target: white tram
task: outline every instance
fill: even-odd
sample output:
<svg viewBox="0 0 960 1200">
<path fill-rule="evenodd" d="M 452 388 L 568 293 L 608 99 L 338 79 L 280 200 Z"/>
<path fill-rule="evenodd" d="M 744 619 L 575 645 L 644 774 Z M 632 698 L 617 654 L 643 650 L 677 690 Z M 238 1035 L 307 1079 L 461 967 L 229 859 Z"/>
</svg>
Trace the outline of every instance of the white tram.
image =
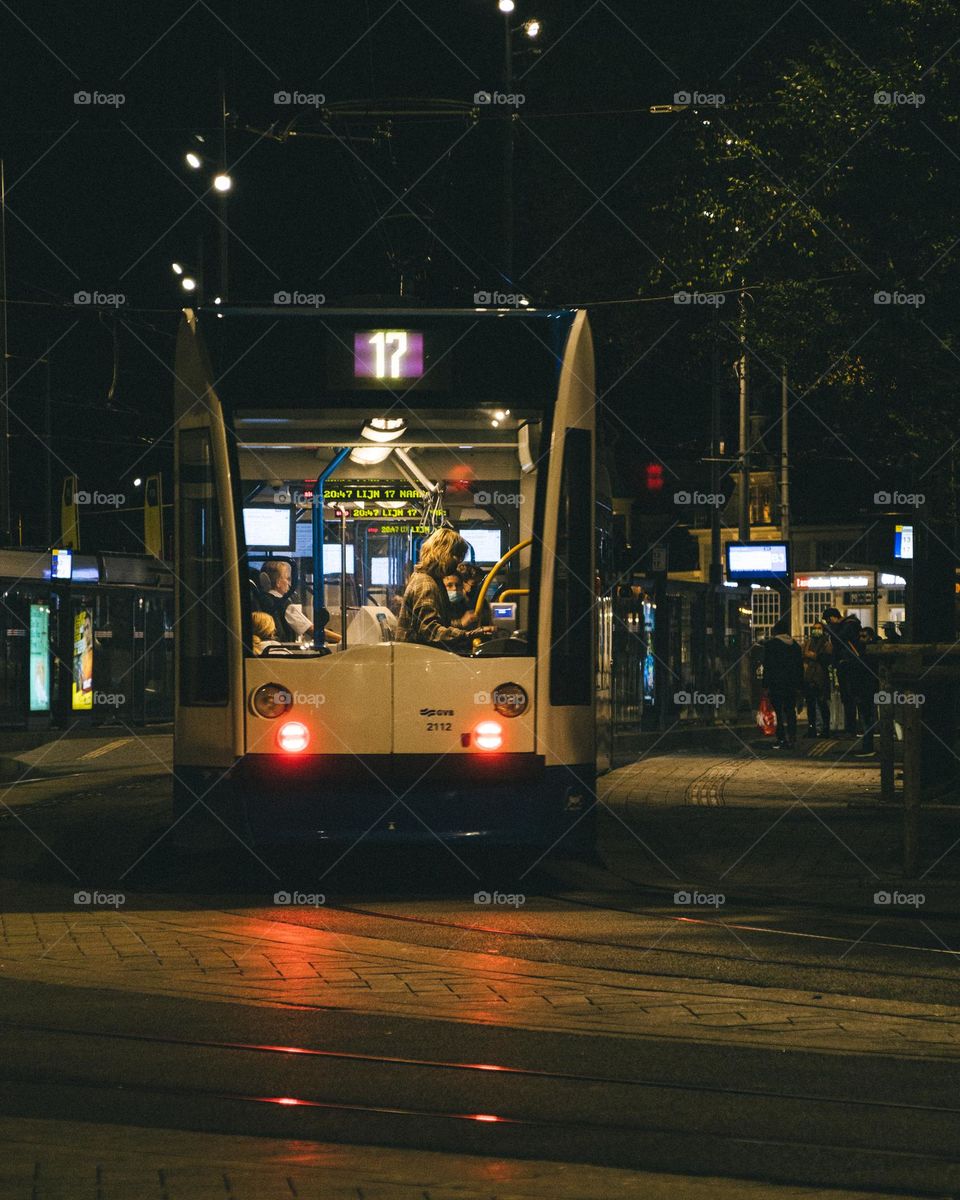
<svg viewBox="0 0 960 1200">
<path fill-rule="evenodd" d="M 585 311 L 217 309 L 185 312 L 178 339 L 176 369 L 176 808 L 181 813 L 200 802 L 229 812 L 253 840 L 420 842 L 469 840 L 500 845 L 581 845 L 590 841 L 595 777 L 606 758 L 606 722 L 598 724 L 597 681 L 610 678 L 598 650 L 602 585 L 597 563 L 594 360 Z M 459 531 L 487 589 L 478 606 L 497 631 L 458 654 L 435 645 L 398 640 L 396 612 L 423 539 L 441 525 Z M 278 609 L 284 616 L 264 638 L 258 611 Z"/>
</svg>

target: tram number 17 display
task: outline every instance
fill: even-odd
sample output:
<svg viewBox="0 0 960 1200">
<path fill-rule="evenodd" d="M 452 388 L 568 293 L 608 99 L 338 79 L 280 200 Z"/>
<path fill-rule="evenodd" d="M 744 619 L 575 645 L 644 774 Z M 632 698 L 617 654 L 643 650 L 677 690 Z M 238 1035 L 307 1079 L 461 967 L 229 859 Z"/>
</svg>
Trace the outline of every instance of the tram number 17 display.
<svg viewBox="0 0 960 1200">
<path fill-rule="evenodd" d="M 388 380 L 419 379 L 423 374 L 423 332 L 403 330 L 368 330 L 354 333 L 354 378 Z"/>
</svg>

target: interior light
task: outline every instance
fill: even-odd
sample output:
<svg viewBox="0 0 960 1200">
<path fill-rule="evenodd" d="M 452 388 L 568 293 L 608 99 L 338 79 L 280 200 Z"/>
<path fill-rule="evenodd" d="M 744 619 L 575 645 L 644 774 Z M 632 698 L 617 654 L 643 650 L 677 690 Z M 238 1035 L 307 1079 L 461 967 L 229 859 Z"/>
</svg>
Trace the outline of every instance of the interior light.
<svg viewBox="0 0 960 1200">
<path fill-rule="evenodd" d="M 368 440 L 381 443 L 394 441 L 404 433 L 406 429 L 405 421 L 401 418 L 373 418 L 362 429 L 361 436 Z"/>
<path fill-rule="evenodd" d="M 392 452 L 392 447 L 388 446 L 381 447 L 377 446 L 359 447 L 352 450 L 349 457 L 352 462 L 359 465 L 375 465 L 383 462 Z"/>
<path fill-rule="evenodd" d="M 398 510 L 406 507 L 408 501 L 402 500 L 385 500 L 376 502 L 378 507 L 388 510 Z"/>
<path fill-rule="evenodd" d="M 486 720 L 479 723 L 475 729 L 475 744 L 481 749 L 490 751 L 500 749 L 503 741 L 502 728 L 498 721 Z"/>
<path fill-rule="evenodd" d="M 303 723 L 298 721 L 291 721 L 283 724 L 278 731 L 277 739 L 280 749 L 288 753 L 298 753 L 306 749 L 309 743 L 309 731 Z"/>
</svg>

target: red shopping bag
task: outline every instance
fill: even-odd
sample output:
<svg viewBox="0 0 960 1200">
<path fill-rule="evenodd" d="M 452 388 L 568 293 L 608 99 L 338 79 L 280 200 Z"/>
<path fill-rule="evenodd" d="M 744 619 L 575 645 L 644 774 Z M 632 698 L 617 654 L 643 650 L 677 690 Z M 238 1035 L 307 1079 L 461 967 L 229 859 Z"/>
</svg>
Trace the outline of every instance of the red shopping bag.
<svg viewBox="0 0 960 1200">
<path fill-rule="evenodd" d="M 763 691 L 756 716 L 756 721 L 764 736 L 773 736 L 776 731 L 776 717 L 767 692 Z"/>
</svg>

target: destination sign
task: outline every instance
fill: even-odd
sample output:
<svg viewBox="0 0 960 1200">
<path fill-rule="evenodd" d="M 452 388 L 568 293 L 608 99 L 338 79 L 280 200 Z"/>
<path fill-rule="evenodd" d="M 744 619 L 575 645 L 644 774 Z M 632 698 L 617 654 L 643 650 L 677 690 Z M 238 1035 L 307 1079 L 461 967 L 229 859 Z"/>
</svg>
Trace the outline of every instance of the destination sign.
<svg viewBox="0 0 960 1200">
<path fill-rule="evenodd" d="M 398 534 L 428 535 L 433 532 L 433 528 L 422 524 L 415 524 L 408 522 L 391 522 L 375 525 L 371 525 L 366 528 L 367 535 L 385 535 Z"/>
<path fill-rule="evenodd" d="M 402 481 L 365 481 L 333 480 L 326 483 L 324 490 L 324 503 L 352 502 L 405 501 L 416 504 L 424 498 L 424 491 Z"/>
<path fill-rule="evenodd" d="M 371 520 L 380 521 L 388 517 L 392 520 L 422 522 L 423 514 L 419 507 L 412 507 L 400 509 L 392 509 L 388 511 L 378 508 L 357 507 L 347 511 L 348 517 L 358 520 Z M 439 517 L 447 517 L 446 510 L 435 510 Z"/>
</svg>

